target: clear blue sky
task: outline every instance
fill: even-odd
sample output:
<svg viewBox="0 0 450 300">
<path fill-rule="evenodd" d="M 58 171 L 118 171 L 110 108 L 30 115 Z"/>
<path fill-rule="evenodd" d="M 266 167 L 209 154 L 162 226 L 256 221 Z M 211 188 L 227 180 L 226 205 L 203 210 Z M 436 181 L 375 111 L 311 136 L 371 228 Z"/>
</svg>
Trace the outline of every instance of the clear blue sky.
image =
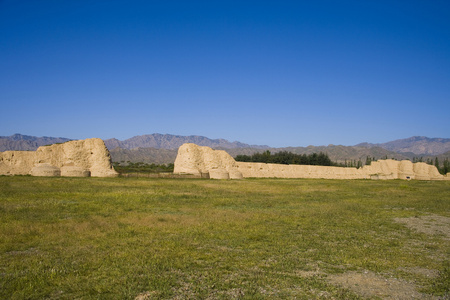
<svg viewBox="0 0 450 300">
<path fill-rule="evenodd" d="M 0 135 L 23 134 L 39 136 L 54 136 L 81 139 L 93 137 L 126 139 L 136 135 L 159 133 L 183 135 L 198 135 L 277 147 L 337 144 L 352 145 L 361 142 L 384 142 L 416 135 L 450 138 L 450 1 L 378 0 L 368 1 L 166 1 L 0 0 Z"/>
</svg>

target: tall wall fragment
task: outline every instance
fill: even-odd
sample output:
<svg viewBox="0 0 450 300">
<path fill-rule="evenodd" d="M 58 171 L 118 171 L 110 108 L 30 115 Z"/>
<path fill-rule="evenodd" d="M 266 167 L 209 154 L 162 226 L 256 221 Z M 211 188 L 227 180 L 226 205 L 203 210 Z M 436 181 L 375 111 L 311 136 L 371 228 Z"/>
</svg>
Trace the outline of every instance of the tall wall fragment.
<svg viewBox="0 0 450 300">
<path fill-rule="evenodd" d="M 390 160 L 373 161 L 370 165 L 359 168 L 351 168 L 320 166 L 302 165 L 288 165 L 259 163 L 237 162 L 227 153 L 221 150 L 213 150 L 209 147 L 199 146 L 190 143 L 182 145 L 179 149 L 177 157 L 175 161 L 174 173 L 186 173 L 199 175 L 208 174 L 210 178 L 224 179 L 229 178 L 236 178 L 257 177 L 268 178 L 272 177 L 277 178 L 313 178 L 336 179 L 408 179 L 431 180 L 450 180 L 450 176 L 444 176 L 439 173 L 436 167 L 423 163 L 413 163 L 407 160 L 400 161 Z"/>
<path fill-rule="evenodd" d="M 242 178 L 242 174 L 238 170 L 236 162 L 229 154 L 222 150 L 214 150 L 205 146 L 200 146 L 190 143 L 186 143 L 179 147 L 177 156 L 174 165 L 174 173 L 179 174 L 192 174 L 201 176 L 202 175 L 208 174 L 209 178 L 222 179 L 238 179 Z"/>
<path fill-rule="evenodd" d="M 56 144 L 48 146 L 41 146 L 35 151 L 10 151 L 0 152 L 0 175 L 26 175 L 28 174 L 36 176 L 54 176 L 59 174 L 62 176 L 75 176 L 84 177 L 88 176 L 103 177 L 114 177 L 118 175 L 112 166 L 110 154 L 102 140 L 98 138 L 91 138 L 91 139 L 72 141 L 61 144 Z"/>
</svg>

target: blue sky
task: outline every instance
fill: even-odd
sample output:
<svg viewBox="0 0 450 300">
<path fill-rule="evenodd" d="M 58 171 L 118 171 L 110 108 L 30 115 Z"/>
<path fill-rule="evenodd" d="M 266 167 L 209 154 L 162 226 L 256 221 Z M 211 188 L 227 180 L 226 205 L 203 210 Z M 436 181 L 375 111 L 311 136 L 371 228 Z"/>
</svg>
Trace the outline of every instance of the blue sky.
<svg viewBox="0 0 450 300">
<path fill-rule="evenodd" d="M 7 136 L 16 133 L 39 136 L 54 136 L 81 139 L 93 137 L 126 139 L 136 135 L 159 133 L 183 135 L 198 135 L 277 147 L 338 144 L 351 145 L 361 142 L 384 142 L 416 135 L 450 138 L 450 1 L 344 1 L 88 1 L 78 0 L 52 1 L 0 0 L 0 135 Z"/>
</svg>

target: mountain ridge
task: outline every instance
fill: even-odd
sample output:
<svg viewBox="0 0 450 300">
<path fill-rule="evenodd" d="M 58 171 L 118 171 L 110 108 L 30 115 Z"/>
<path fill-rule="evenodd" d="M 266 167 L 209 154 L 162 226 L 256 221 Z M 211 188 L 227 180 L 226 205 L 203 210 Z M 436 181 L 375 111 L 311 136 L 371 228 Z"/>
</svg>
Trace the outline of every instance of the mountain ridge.
<svg viewBox="0 0 450 300">
<path fill-rule="evenodd" d="M 265 149 L 270 147 L 266 145 L 250 145 L 236 141 L 232 142 L 224 139 L 212 139 L 202 136 L 194 135 L 186 136 L 154 133 L 156 134 L 150 134 L 137 136 L 121 141 L 114 138 L 105 140 L 105 144 L 110 150 L 118 147 L 126 149 L 143 148 L 170 149 L 176 149 L 185 143 L 194 143 L 200 146 L 207 146 L 213 148 L 248 148 Z"/>
<path fill-rule="evenodd" d="M 272 152 L 289 151 L 298 154 L 309 154 L 315 152 L 326 152 L 335 161 L 364 159 L 368 156 L 378 158 L 412 159 L 414 157 L 440 156 L 450 151 L 450 139 L 444 138 L 430 138 L 422 136 L 414 136 L 409 138 L 396 140 L 384 143 L 362 143 L 352 146 L 335 145 L 299 147 L 285 147 L 275 148 L 264 145 L 251 145 L 236 141 L 232 142 L 224 139 L 210 139 L 206 137 L 196 135 L 186 136 L 154 133 L 156 134 L 139 135 L 122 141 L 115 138 L 104 140 L 114 161 L 136 161 L 137 159 L 151 161 L 155 163 L 166 163 L 173 162 L 178 147 L 185 143 L 194 143 L 201 146 L 206 146 L 216 149 L 225 150 L 233 156 L 240 154 L 251 154 L 268 150 Z M 17 150 L 35 150 L 40 146 L 65 142 L 72 139 L 57 137 L 40 137 L 18 134 L 8 136 L 0 136 L 0 151 Z M 155 158 L 145 158 L 150 155 Z"/>
<path fill-rule="evenodd" d="M 11 150 L 33 151 L 37 149 L 38 147 L 58 143 L 63 143 L 72 140 L 67 138 L 57 137 L 46 137 L 48 136 L 39 137 L 19 134 L 17 133 L 10 136 L 0 136 L 0 152 Z"/>
<path fill-rule="evenodd" d="M 374 144 L 372 143 L 361 143 L 354 146 L 371 148 L 374 147 L 380 147 L 392 151 L 399 153 L 406 153 L 410 152 L 416 155 L 438 155 L 450 151 L 450 138 L 430 138 L 423 136 L 414 136 L 412 137 L 403 139 L 399 139 L 383 143 Z"/>
</svg>

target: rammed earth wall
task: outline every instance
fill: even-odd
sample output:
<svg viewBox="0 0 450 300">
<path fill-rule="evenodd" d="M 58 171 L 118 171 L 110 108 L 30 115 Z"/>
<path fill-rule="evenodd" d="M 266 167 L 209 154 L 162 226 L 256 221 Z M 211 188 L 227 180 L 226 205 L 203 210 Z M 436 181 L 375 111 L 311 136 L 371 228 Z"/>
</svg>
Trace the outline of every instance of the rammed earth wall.
<svg viewBox="0 0 450 300">
<path fill-rule="evenodd" d="M 177 157 L 175 161 L 174 173 L 179 174 L 193 174 L 197 175 L 209 173 L 209 178 L 222 179 L 233 179 L 254 177 L 259 178 L 313 178 L 336 179 L 404 179 L 433 180 L 449 180 L 450 176 L 444 176 L 439 173 L 436 167 L 423 163 L 413 163 L 407 160 L 400 161 L 390 160 L 380 160 L 359 169 L 353 168 L 301 165 L 289 165 L 258 163 L 237 162 L 228 154 L 222 150 L 214 150 L 210 148 L 189 143 L 183 145 L 179 148 Z"/>
<path fill-rule="evenodd" d="M 10 151 L 0 152 L 0 175 L 21 175 L 48 176 L 75 176 L 84 177 L 88 176 L 103 177 L 114 177 L 118 175 L 112 166 L 109 152 L 105 146 L 104 142 L 98 138 L 90 139 L 66 142 L 66 143 L 40 147 L 35 151 Z"/>
</svg>

